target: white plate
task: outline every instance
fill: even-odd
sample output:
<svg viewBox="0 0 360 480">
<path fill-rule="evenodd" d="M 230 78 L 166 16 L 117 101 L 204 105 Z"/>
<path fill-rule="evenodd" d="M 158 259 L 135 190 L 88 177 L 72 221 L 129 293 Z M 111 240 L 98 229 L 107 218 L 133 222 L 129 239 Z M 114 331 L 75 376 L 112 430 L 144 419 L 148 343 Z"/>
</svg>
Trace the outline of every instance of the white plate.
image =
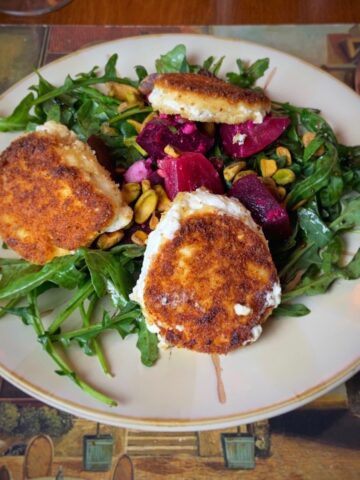
<svg viewBox="0 0 360 480">
<path fill-rule="evenodd" d="M 0 320 L 0 374 L 23 390 L 45 402 L 82 417 L 114 425 L 152 430 L 198 430 L 236 425 L 283 413 L 300 406 L 323 394 L 354 374 L 360 366 L 360 282 L 337 282 L 328 294 L 304 299 L 313 312 L 304 318 L 286 318 L 267 321 L 263 336 L 253 345 L 229 354 L 221 359 L 227 401 L 224 405 L 218 402 L 216 379 L 210 356 L 177 349 L 163 353 L 156 366 L 147 369 L 140 362 L 134 337 L 122 341 L 117 334 L 107 335 L 103 340 L 115 377 L 109 379 L 102 374 L 95 359 L 87 357 L 75 349 L 71 351 L 71 358 L 81 376 L 120 402 L 117 408 L 106 407 L 86 395 L 68 380 L 55 374 L 55 367 L 36 341 L 32 328 L 23 326 L 19 320 L 9 316 Z M 134 76 L 133 65 L 142 64 L 152 72 L 155 59 L 179 43 L 185 43 L 192 61 L 202 61 L 210 55 L 218 57 L 226 55 L 222 71 L 235 71 L 236 57 L 251 61 L 267 56 L 271 58 L 271 70 L 276 69 L 267 93 L 274 99 L 321 109 L 325 117 L 334 127 L 340 139 L 347 144 L 360 144 L 360 98 L 347 87 L 324 72 L 293 57 L 266 47 L 250 43 L 196 35 L 159 35 L 118 40 L 82 50 L 42 68 L 41 72 L 51 82 L 61 85 L 66 75 L 89 70 L 95 65 L 103 66 L 111 53 L 119 53 L 118 69 L 121 75 Z M 0 115 L 8 114 L 25 94 L 27 87 L 36 82 L 35 75 L 31 75 L 6 92 L 0 102 Z M 360 244 L 360 235 L 353 235 L 349 247 L 354 253 Z M 0 133 L 0 148 L 5 147 L 14 135 Z"/>
</svg>

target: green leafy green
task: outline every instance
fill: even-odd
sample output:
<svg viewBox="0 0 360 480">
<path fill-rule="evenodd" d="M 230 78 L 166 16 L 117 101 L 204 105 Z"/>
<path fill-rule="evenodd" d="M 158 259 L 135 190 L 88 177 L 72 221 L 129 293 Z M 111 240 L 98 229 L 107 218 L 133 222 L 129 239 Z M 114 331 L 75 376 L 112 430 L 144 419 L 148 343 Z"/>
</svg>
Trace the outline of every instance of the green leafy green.
<svg viewBox="0 0 360 480">
<path fill-rule="evenodd" d="M 297 182 L 296 183 L 290 192 L 287 198 L 287 205 L 290 209 L 295 206 L 300 202 L 310 200 L 318 191 L 327 186 L 329 177 L 337 165 L 338 161 L 338 156 L 336 148 L 332 144 L 328 143 L 327 146 L 327 152 L 316 161 L 314 172 L 306 178 Z"/>
<path fill-rule="evenodd" d="M 155 64 L 157 73 L 185 73 L 191 71 L 186 57 L 186 48 L 184 44 L 179 44 L 170 51 L 165 54 L 160 56 L 160 58 L 155 61 Z"/>
<path fill-rule="evenodd" d="M 319 149 L 324 143 L 325 139 L 320 136 L 316 136 L 309 144 L 304 150 L 303 158 L 305 162 L 311 159 L 313 156 Z"/>
<path fill-rule="evenodd" d="M 82 250 L 87 267 L 89 270 L 93 287 L 96 293 L 99 297 L 103 297 L 107 293 L 109 294 L 115 307 L 123 307 L 129 302 L 128 294 L 133 285 L 130 277 L 125 269 L 120 262 L 115 262 L 114 254 L 98 250 Z"/>
<path fill-rule="evenodd" d="M 274 316 L 279 317 L 284 316 L 291 317 L 295 317 L 304 316 L 310 313 L 310 312 L 309 308 L 302 304 L 282 304 L 277 307 L 273 313 Z"/>
<path fill-rule="evenodd" d="M 328 243 L 332 236 L 332 232 L 322 220 L 316 212 L 310 208 L 300 208 L 298 211 L 298 216 L 300 228 L 302 229 L 308 241 L 309 241 L 315 244 L 319 247 L 325 246 Z"/>
<path fill-rule="evenodd" d="M 33 93 L 29 93 L 19 104 L 14 110 L 12 114 L 4 118 L 0 118 L 0 131 L 5 132 L 22 130 L 26 129 L 28 123 L 34 120 L 34 119 L 30 112 L 32 106 L 34 102 L 34 97 Z"/>
<path fill-rule="evenodd" d="M 356 228 L 360 228 L 360 196 L 348 199 L 344 203 L 344 207 L 340 215 L 330 224 L 330 228 L 335 232 L 342 230 L 347 230 Z"/>
<path fill-rule="evenodd" d="M 155 363 L 158 358 L 158 345 L 157 334 L 153 333 L 148 330 L 144 319 L 142 319 L 139 325 L 139 330 L 137 346 L 141 353 L 141 360 L 143 364 L 147 366 L 151 366 Z"/>
<path fill-rule="evenodd" d="M 243 88 L 252 88 L 255 84 L 258 79 L 262 77 L 269 66 L 269 58 L 265 58 L 255 61 L 252 65 L 248 65 L 242 60 L 238 58 L 236 62 L 238 67 L 239 73 L 230 72 L 226 74 L 227 80 L 231 83 L 239 86 Z"/>
</svg>

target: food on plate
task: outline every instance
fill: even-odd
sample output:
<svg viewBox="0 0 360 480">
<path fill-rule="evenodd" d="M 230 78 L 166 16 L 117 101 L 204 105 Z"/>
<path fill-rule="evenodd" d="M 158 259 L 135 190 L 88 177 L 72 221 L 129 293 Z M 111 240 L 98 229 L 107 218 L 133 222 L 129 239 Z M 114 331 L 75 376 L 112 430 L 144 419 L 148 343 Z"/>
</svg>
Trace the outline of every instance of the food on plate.
<svg viewBox="0 0 360 480">
<path fill-rule="evenodd" d="M 179 115 L 193 121 L 235 124 L 250 120 L 258 123 L 262 123 L 263 117 L 271 110 L 271 103 L 264 93 L 248 89 L 244 89 L 215 77 L 189 73 L 171 73 L 161 75 L 155 79 L 153 89 L 148 97 L 152 107 L 162 113 Z"/>
<path fill-rule="evenodd" d="M 149 328 L 168 344 L 206 353 L 224 353 L 257 340 L 262 331 L 262 325 L 275 307 L 280 303 L 281 290 L 277 274 L 265 237 L 247 209 L 236 199 L 212 194 L 205 190 L 200 189 L 190 193 L 179 193 L 155 229 L 149 236 L 141 273 L 131 298 L 140 303 Z"/>
<path fill-rule="evenodd" d="M 251 213 L 254 219 L 261 227 L 266 237 L 270 239 L 286 239 L 291 233 L 291 229 L 289 216 L 286 210 L 276 199 L 265 185 L 253 172 L 238 179 L 232 186 L 229 193 L 231 196 L 237 198 Z"/>
<path fill-rule="evenodd" d="M 62 373 L 95 398 L 112 406 L 115 402 L 83 381 L 57 350 L 75 344 L 87 354 L 96 356 L 104 373 L 111 373 L 101 342 L 102 333 L 115 330 L 122 338 L 135 333 L 143 365 L 152 366 L 159 357 L 158 341 L 200 352 L 223 353 L 256 341 L 268 315 L 303 316 L 311 310 L 302 303 L 292 303 L 298 297 L 325 293 L 336 280 L 360 278 L 360 250 L 344 261 L 344 233 L 360 226 L 360 148 L 342 145 L 332 129 L 316 109 L 271 101 L 255 83 L 269 67 L 269 59 L 260 59 L 251 64 L 237 58 L 238 72 L 220 73 L 223 58 L 210 57 L 201 64 L 189 63 L 184 45 L 178 45 L 155 61 L 156 74 L 136 65 L 137 79 L 120 77 L 116 70 L 117 55 L 110 56 L 102 73 L 98 68 L 67 78 L 61 86 L 52 85 L 43 76 L 7 118 L 0 118 L 0 131 L 34 131 L 16 140 L 1 156 L 0 233 L 7 246 L 31 261 L 15 258 L 0 259 L 0 315 L 11 313 L 32 326 L 39 341 Z M 70 289 L 69 300 L 44 322 L 38 304 L 49 287 Z M 81 317 L 81 327 L 73 320 Z"/>
<path fill-rule="evenodd" d="M 248 121 L 232 125 L 223 123 L 220 127 L 220 134 L 224 151 L 235 158 L 246 158 L 261 151 L 276 140 L 286 129 L 290 123 L 289 117 L 285 116 L 282 117 L 278 116 L 267 115 L 260 124 L 253 121 Z"/>
<path fill-rule="evenodd" d="M 165 150 L 166 146 L 170 145 L 174 148 L 184 152 L 193 152 L 206 153 L 214 144 L 214 138 L 201 131 L 199 125 L 192 121 L 187 120 L 179 116 L 161 115 L 146 123 L 137 137 L 137 142 L 153 159 L 161 159 L 166 155 Z"/>
<path fill-rule="evenodd" d="M 212 192 L 220 194 L 224 192 L 224 187 L 219 174 L 210 161 L 203 154 L 190 152 L 184 153 L 176 157 L 166 157 L 158 161 L 158 173 L 164 180 L 166 191 L 172 201 L 178 192 L 190 192 L 195 190 L 200 187 L 205 187 Z"/>
<path fill-rule="evenodd" d="M 48 122 L 33 132 L 16 139 L 0 156 L 0 235 L 9 247 L 34 264 L 43 264 L 58 256 L 66 255 L 77 248 L 90 245 L 99 234 L 118 230 L 127 225 L 132 219 L 132 210 L 124 203 L 120 190 L 110 177 L 108 172 L 98 163 L 92 150 L 84 143 L 77 139 L 76 135 L 64 126 L 53 122 Z"/>
</svg>

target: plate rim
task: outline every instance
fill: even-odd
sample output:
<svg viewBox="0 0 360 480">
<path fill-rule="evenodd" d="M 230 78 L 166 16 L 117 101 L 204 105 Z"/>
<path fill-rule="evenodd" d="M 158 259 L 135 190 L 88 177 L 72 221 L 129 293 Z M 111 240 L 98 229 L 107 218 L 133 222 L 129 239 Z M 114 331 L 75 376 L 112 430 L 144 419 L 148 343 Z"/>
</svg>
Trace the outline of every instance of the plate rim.
<svg viewBox="0 0 360 480">
<path fill-rule="evenodd" d="M 209 430 L 215 427 L 223 428 L 268 418 L 285 413 L 308 403 L 328 392 L 348 379 L 360 370 L 360 354 L 359 357 L 330 377 L 302 392 L 293 394 L 285 400 L 273 403 L 270 405 L 245 412 L 213 417 L 193 419 L 157 419 L 149 417 L 133 417 L 116 413 L 105 412 L 94 407 L 85 407 L 78 403 L 62 399 L 52 393 L 34 385 L 15 373 L 9 371 L 0 361 L 0 374 L 3 378 L 37 399 L 75 415 L 95 421 L 100 421 L 106 424 L 127 428 L 140 428 L 151 431 L 172 431 Z M 349 86 L 319 67 L 301 58 L 273 47 L 240 38 L 228 37 L 203 33 L 187 32 L 148 34 L 129 36 L 89 45 L 56 59 L 40 67 L 33 72 L 27 75 L 12 85 L 0 95 L 0 103 L 15 89 L 36 75 L 37 71 L 42 72 L 48 68 L 75 56 L 81 55 L 99 47 L 116 44 L 133 39 L 139 41 L 145 38 L 181 38 L 201 37 L 213 41 L 217 40 L 258 47 L 292 59 L 325 76 L 360 100 L 360 96 Z"/>
<path fill-rule="evenodd" d="M 144 430 L 155 431 L 172 431 L 209 430 L 215 426 L 219 428 L 226 428 L 280 415 L 300 407 L 316 399 L 335 388 L 360 371 L 360 358 L 355 360 L 331 377 L 300 393 L 296 393 L 290 398 L 274 403 L 269 406 L 247 411 L 240 414 L 235 414 L 194 420 L 188 419 L 162 419 L 134 417 L 100 411 L 92 407 L 84 407 L 80 404 L 69 401 L 65 401 L 48 391 L 34 386 L 24 378 L 4 370 L 0 363 L 0 373 L 3 378 L 39 400 L 61 409 L 69 413 L 95 421 L 101 420 L 104 424 L 126 428 L 138 428 L 142 426 Z"/>
</svg>

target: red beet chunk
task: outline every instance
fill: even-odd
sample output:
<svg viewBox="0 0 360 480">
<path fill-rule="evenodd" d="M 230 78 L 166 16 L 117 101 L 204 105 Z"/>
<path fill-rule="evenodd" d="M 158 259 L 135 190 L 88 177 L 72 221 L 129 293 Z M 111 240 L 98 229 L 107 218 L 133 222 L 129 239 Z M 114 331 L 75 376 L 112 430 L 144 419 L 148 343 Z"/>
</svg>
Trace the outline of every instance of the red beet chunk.
<svg viewBox="0 0 360 480">
<path fill-rule="evenodd" d="M 228 195 L 238 198 L 251 213 L 254 219 L 262 228 L 267 239 L 278 239 L 285 238 L 290 235 L 291 231 L 289 219 L 287 212 L 276 200 L 256 175 L 249 174 L 243 177 L 234 183 Z"/>
<path fill-rule="evenodd" d="M 249 121 L 239 124 L 234 125 L 222 124 L 220 127 L 220 133 L 223 147 L 226 153 L 236 158 L 245 158 L 259 152 L 275 141 L 286 129 L 291 121 L 288 117 L 275 117 L 268 114 L 260 124 Z"/>
<path fill-rule="evenodd" d="M 166 192 L 171 200 L 175 197 L 178 192 L 189 192 L 194 191 L 200 187 L 205 187 L 213 193 L 223 194 L 224 190 L 222 182 L 218 173 L 209 160 L 201 154 L 191 152 L 189 153 L 184 153 L 180 156 L 176 158 L 168 157 L 158 161 L 159 173 L 164 179 Z"/>
<path fill-rule="evenodd" d="M 183 152 L 197 152 L 204 153 L 212 147 L 214 140 L 210 137 L 199 130 L 195 122 L 189 121 L 178 117 L 164 115 L 159 118 L 153 120 L 147 123 L 137 138 L 137 142 L 152 158 L 156 159 L 163 158 L 165 154 L 164 149 L 168 144 Z"/>
</svg>

